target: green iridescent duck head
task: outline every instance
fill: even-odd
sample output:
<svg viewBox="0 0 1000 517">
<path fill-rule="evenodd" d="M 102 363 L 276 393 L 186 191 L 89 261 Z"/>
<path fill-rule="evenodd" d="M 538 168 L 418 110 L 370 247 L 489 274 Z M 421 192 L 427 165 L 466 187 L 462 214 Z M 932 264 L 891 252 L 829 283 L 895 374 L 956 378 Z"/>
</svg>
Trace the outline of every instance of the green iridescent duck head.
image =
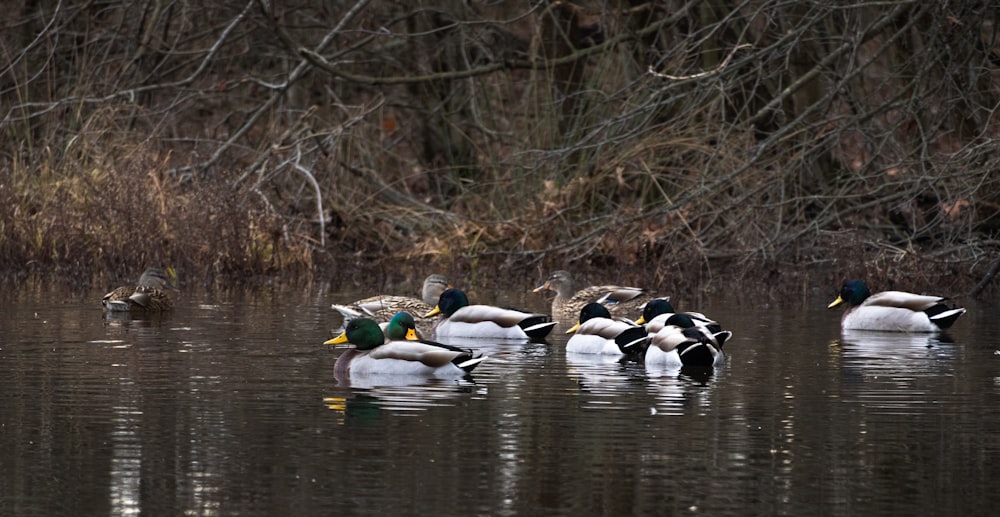
<svg viewBox="0 0 1000 517">
<path fill-rule="evenodd" d="M 343 333 L 335 338 L 327 341 L 323 344 L 330 345 L 352 344 L 359 350 L 371 350 L 381 345 L 385 342 L 385 336 L 382 330 L 376 322 L 368 318 L 357 318 L 348 323 Z"/>
<path fill-rule="evenodd" d="M 416 324 L 413 315 L 405 311 L 400 311 L 395 314 L 392 319 L 388 322 L 384 336 L 390 340 L 418 340 L 419 338 L 416 329 Z"/>
</svg>

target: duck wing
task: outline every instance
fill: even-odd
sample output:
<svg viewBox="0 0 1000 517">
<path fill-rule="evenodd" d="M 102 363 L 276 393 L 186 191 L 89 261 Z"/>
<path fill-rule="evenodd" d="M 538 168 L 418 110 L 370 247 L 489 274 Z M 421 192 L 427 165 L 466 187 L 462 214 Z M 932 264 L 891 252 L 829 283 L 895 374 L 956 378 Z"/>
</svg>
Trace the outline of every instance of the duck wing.
<svg viewBox="0 0 1000 517">
<path fill-rule="evenodd" d="M 945 298 L 937 296 L 927 295 L 921 295 L 913 293 L 900 291 L 883 291 L 870 296 L 860 305 L 867 306 L 888 307 L 901 308 L 916 311 L 924 311 L 933 307 L 943 302 Z"/>
<path fill-rule="evenodd" d="M 467 371 L 472 371 L 467 366 L 473 367 L 487 357 L 480 355 L 474 355 L 471 350 L 425 341 L 391 341 L 372 350 L 368 355 L 373 359 L 394 359 L 417 362 L 429 367 L 436 368 L 446 366 L 451 363 Z"/>
<path fill-rule="evenodd" d="M 609 285 L 603 286 L 592 286 L 579 291 L 578 294 L 586 295 L 591 301 L 596 301 L 597 303 L 608 304 L 622 303 L 639 299 L 647 295 L 645 289 L 634 287 L 628 287 Z"/>
</svg>

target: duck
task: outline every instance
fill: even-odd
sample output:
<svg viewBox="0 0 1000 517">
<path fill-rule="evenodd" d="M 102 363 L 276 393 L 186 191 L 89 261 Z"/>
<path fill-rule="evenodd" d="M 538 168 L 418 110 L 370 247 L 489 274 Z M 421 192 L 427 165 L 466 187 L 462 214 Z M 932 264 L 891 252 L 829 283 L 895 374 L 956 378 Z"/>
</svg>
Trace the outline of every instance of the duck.
<svg viewBox="0 0 1000 517">
<path fill-rule="evenodd" d="M 723 330 L 720 324 L 699 312 L 677 312 L 667 298 L 656 298 L 648 303 L 643 309 L 643 314 L 635 323 L 644 326 L 650 337 L 646 348 L 637 347 L 629 353 L 645 364 L 671 368 L 716 366 L 724 362 L 723 345 L 734 336 L 731 331 Z"/>
<path fill-rule="evenodd" d="M 865 282 L 857 279 L 844 281 L 836 299 L 827 306 L 833 308 L 845 303 L 848 307 L 841 319 L 841 330 L 865 330 L 903 332 L 939 332 L 950 328 L 960 316 L 966 313 L 966 308 L 953 308 L 944 303 L 947 298 L 930 295 L 923 295 L 901 291 L 884 291 L 873 294 Z"/>
<path fill-rule="evenodd" d="M 611 285 L 590 286 L 577 290 L 575 284 L 573 276 L 568 270 L 558 270 L 551 273 L 543 284 L 533 289 L 533 292 L 554 291 L 556 295 L 552 302 L 551 314 L 555 320 L 567 322 L 576 320 L 578 314 L 587 303 L 594 302 L 601 303 L 607 306 L 612 314 L 616 316 L 622 316 L 637 311 L 639 307 L 651 298 L 648 292 L 642 288 Z"/>
<path fill-rule="evenodd" d="M 668 299 L 660 297 L 649 301 L 642 309 L 642 315 L 634 322 L 639 325 L 644 325 L 650 334 L 656 333 L 666 325 L 675 325 L 684 328 L 691 326 L 703 327 L 714 333 L 722 332 L 722 328 L 720 324 L 699 312 L 688 312 L 678 313 Z M 682 314 L 685 318 L 676 317 Z"/>
<path fill-rule="evenodd" d="M 696 326 L 684 327 L 676 325 L 667 325 L 658 331 L 650 335 L 650 339 L 646 348 L 638 351 L 644 365 L 668 368 L 701 367 L 713 367 L 722 365 L 726 361 L 722 346 L 731 336 L 731 332 L 713 333 L 705 328 Z"/>
<path fill-rule="evenodd" d="M 330 307 L 342 315 L 345 324 L 351 320 L 360 317 L 367 317 L 380 321 L 387 321 L 397 313 L 403 310 L 415 316 L 415 321 L 421 333 L 429 333 L 432 327 L 433 320 L 421 316 L 431 310 L 438 300 L 442 292 L 451 286 L 446 277 L 440 274 L 431 274 L 424 279 L 420 298 L 397 295 L 378 295 L 355 301 L 345 305 L 335 304 Z"/>
<path fill-rule="evenodd" d="M 434 324 L 433 332 L 436 339 L 455 338 L 467 338 L 535 340 L 543 340 L 559 322 L 552 321 L 548 315 L 498 307 L 489 305 L 471 305 L 465 292 L 456 288 L 450 288 L 442 292 L 436 305 L 424 317 L 438 317 Z"/>
<path fill-rule="evenodd" d="M 386 342 L 394 340 L 409 340 L 413 341 L 422 340 L 423 336 L 417 331 L 414 316 L 406 311 L 399 311 L 387 322 L 378 324 L 385 336 Z"/>
<path fill-rule="evenodd" d="M 172 267 L 167 267 L 166 270 L 155 267 L 150 267 L 144 271 L 135 285 L 118 287 L 103 296 L 102 305 L 105 310 L 111 312 L 133 312 L 160 313 L 172 310 L 174 305 L 172 300 L 166 291 L 171 290 L 177 290 L 177 273 Z"/>
<path fill-rule="evenodd" d="M 614 319 L 606 307 L 600 303 L 590 302 L 581 309 L 578 322 L 565 333 L 573 335 L 567 340 L 566 353 L 596 354 L 621 356 L 634 347 L 643 347 L 649 339 L 646 329 L 629 321 L 620 319 Z"/>
<path fill-rule="evenodd" d="M 369 318 L 361 317 L 348 322 L 343 333 L 323 343 L 348 348 L 337 360 L 334 369 L 337 374 L 366 375 L 414 375 L 444 378 L 462 378 L 470 373 L 488 357 L 470 350 L 425 340 L 387 340 L 378 323 Z"/>
</svg>

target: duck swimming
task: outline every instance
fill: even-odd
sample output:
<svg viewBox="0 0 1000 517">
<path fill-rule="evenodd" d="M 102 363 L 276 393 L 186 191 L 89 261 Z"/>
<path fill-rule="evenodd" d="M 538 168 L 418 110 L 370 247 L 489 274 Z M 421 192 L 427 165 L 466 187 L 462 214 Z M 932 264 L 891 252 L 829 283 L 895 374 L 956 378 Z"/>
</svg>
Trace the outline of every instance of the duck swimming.
<svg viewBox="0 0 1000 517">
<path fill-rule="evenodd" d="M 576 321 L 578 314 L 587 303 L 594 302 L 605 304 L 614 316 L 626 316 L 631 313 L 638 311 L 640 306 L 650 300 L 650 295 L 642 288 L 611 285 L 590 286 L 577 290 L 573 276 L 568 270 L 558 270 L 551 273 L 542 285 L 535 288 L 533 292 L 541 292 L 547 290 L 554 291 L 556 295 L 552 302 L 551 314 L 555 320 L 565 322 Z"/>
<path fill-rule="evenodd" d="M 323 343 L 329 345 L 341 345 L 351 348 L 339 356 L 334 368 L 337 374 L 368 375 L 418 375 L 447 378 L 464 377 L 488 357 L 475 353 L 471 350 L 428 341 L 410 340 L 387 340 L 380 327 L 374 320 L 367 318 L 356 318 L 348 323 L 342 334 Z"/>
<path fill-rule="evenodd" d="M 657 332 L 668 324 L 674 324 L 680 326 L 697 326 L 704 327 L 713 333 L 721 332 L 722 328 L 720 324 L 699 312 L 688 312 L 678 313 L 667 298 L 656 298 L 645 305 L 642 310 L 642 314 L 635 324 L 645 325 L 650 334 Z M 684 315 L 688 320 L 673 317 L 679 314 Z M 685 325 L 689 320 L 692 325 Z"/>
<path fill-rule="evenodd" d="M 578 323 L 565 332 L 572 335 L 567 342 L 566 352 L 572 353 L 596 354 L 621 356 L 632 350 L 644 347 L 649 338 L 645 328 L 627 321 L 613 318 L 605 306 L 599 303 L 593 302 L 584 306 L 581 310 Z"/>
<path fill-rule="evenodd" d="M 104 295 L 102 299 L 102 305 L 108 312 L 159 313 L 171 311 L 175 305 L 166 290 L 177 290 L 177 273 L 171 266 L 164 270 L 159 268 L 151 267 L 143 272 L 136 285 L 119 287 Z"/>
<path fill-rule="evenodd" d="M 841 319 L 841 330 L 867 330 L 901 332 L 937 332 L 950 328 L 960 316 L 966 313 L 966 308 L 951 308 L 943 302 L 947 299 L 939 296 L 923 295 L 900 291 L 885 291 L 872 294 L 864 281 L 854 279 L 844 282 L 835 300 L 829 304 L 828 309 L 846 303 L 848 307 Z"/>
<path fill-rule="evenodd" d="M 430 333 L 433 321 L 422 316 L 436 304 L 442 292 L 448 288 L 449 284 L 445 276 L 438 274 L 431 274 L 424 279 L 421 292 L 421 298 L 406 296 L 381 294 L 355 301 L 345 305 L 334 304 L 330 307 L 342 315 L 345 324 L 355 318 L 366 317 L 381 321 L 387 321 L 400 311 L 406 311 L 412 315 L 416 315 L 414 321 L 422 333 Z"/>
<path fill-rule="evenodd" d="M 715 335 L 703 327 L 692 326 L 686 328 L 674 325 L 667 325 L 657 332 L 651 335 L 648 347 L 642 354 L 644 364 L 669 368 L 692 367 L 704 367 L 719 366 L 725 362 L 725 356 L 723 352 L 723 345 L 731 335 L 727 330 Z"/>
<path fill-rule="evenodd" d="M 434 335 L 436 339 L 455 338 L 467 338 L 535 340 L 544 339 L 557 324 L 547 315 L 497 307 L 489 305 L 470 305 L 467 295 L 459 289 L 451 288 L 443 292 L 435 306 L 425 317 L 439 316 L 434 325 Z"/>
</svg>

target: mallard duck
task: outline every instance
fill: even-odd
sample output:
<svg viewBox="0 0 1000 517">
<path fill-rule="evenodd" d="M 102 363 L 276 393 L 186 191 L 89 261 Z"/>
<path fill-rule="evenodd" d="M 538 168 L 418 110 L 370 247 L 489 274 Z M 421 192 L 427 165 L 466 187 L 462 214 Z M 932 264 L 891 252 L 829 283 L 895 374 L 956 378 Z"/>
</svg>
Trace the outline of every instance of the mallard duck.
<svg viewBox="0 0 1000 517">
<path fill-rule="evenodd" d="M 667 325 L 674 325 L 683 327 L 694 326 L 704 327 L 713 333 L 722 332 L 721 325 L 699 312 L 690 312 L 678 313 L 667 298 L 657 298 L 650 301 L 643 307 L 641 316 L 635 323 L 639 325 L 644 325 L 650 334 L 656 333 Z M 676 318 L 678 314 L 686 317 L 686 319 Z"/>
<path fill-rule="evenodd" d="M 572 335 L 567 342 L 566 351 L 574 353 L 613 355 L 621 356 L 634 347 L 642 347 L 649 338 L 645 328 L 627 321 L 613 318 L 605 306 L 599 303 L 593 302 L 586 305 L 581 309 L 578 323 L 565 332 Z"/>
<path fill-rule="evenodd" d="M 721 365 L 725 360 L 723 345 L 732 334 L 727 331 L 714 334 L 703 327 L 693 326 L 685 328 L 674 325 L 668 325 L 652 335 L 645 350 L 640 351 L 644 364 L 668 368 L 693 367 L 708 367 Z"/>
<path fill-rule="evenodd" d="M 684 366 L 710 366 L 719 364 L 724 361 L 723 346 L 733 335 L 731 331 L 723 330 L 719 324 L 699 312 L 677 312 L 666 298 L 657 298 L 649 302 L 643 309 L 643 315 L 635 322 L 644 326 L 650 336 L 648 344 L 645 348 L 637 347 L 632 353 L 646 364 L 672 368 Z"/>
<path fill-rule="evenodd" d="M 440 339 L 461 337 L 472 338 L 501 339 L 530 339 L 537 340 L 544 339 L 557 323 L 547 315 L 485 305 L 470 305 L 466 294 L 459 289 L 449 288 L 442 293 L 437 304 L 424 317 L 439 316 L 434 325 L 434 337 Z"/>
<path fill-rule="evenodd" d="M 552 302 L 552 317 L 558 321 L 566 322 L 575 321 L 579 313 L 586 304 L 592 302 L 601 303 L 609 307 L 609 311 L 615 316 L 626 316 L 631 313 L 637 311 L 639 307 L 650 299 L 650 295 L 642 288 L 617 286 L 613 285 L 591 286 L 577 290 L 571 273 L 564 270 L 557 270 L 552 273 L 541 286 L 536 287 L 532 292 L 541 292 L 547 290 L 554 291 L 556 295 Z"/>
<path fill-rule="evenodd" d="M 959 317 L 967 311 L 963 308 L 952 308 L 943 303 L 945 298 L 937 296 L 923 295 L 899 291 L 885 291 L 873 294 L 862 280 L 848 280 L 843 283 L 836 299 L 827 306 L 831 309 L 845 302 L 849 307 L 842 316 L 841 325 L 842 330 L 868 330 L 906 332 L 936 332 L 950 328 Z"/>
<path fill-rule="evenodd" d="M 337 311 L 343 316 L 345 325 L 351 320 L 360 317 L 367 317 L 380 321 L 387 321 L 397 313 L 403 311 L 415 315 L 415 322 L 422 333 L 429 333 L 433 324 L 433 320 L 423 317 L 437 302 L 442 292 L 450 286 L 444 275 L 432 274 L 425 278 L 420 299 L 414 297 L 394 295 L 378 295 L 353 302 L 347 305 L 332 304 L 332 308 Z"/>
<path fill-rule="evenodd" d="M 423 375 L 435 377 L 464 377 L 488 357 L 479 354 L 475 354 L 470 350 L 428 341 L 406 340 L 386 340 L 381 328 L 374 320 L 362 317 L 351 320 L 342 334 L 323 343 L 329 345 L 342 345 L 351 348 L 339 356 L 335 365 L 335 371 L 340 374 L 365 375 Z"/>
<path fill-rule="evenodd" d="M 385 335 L 386 341 L 399 340 L 421 340 L 424 338 L 418 333 L 413 315 L 405 311 L 399 311 L 387 322 L 378 324 Z"/>
<path fill-rule="evenodd" d="M 157 268 L 149 268 L 143 272 L 135 286 L 127 286 L 119 287 L 103 296 L 102 305 L 106 310 L 114 312 L 165 312 L 173 309 L 173 303 L 166 290 L 177 290 L 177 273 L 171 266 L 164 270 Z"/>
</svg>

